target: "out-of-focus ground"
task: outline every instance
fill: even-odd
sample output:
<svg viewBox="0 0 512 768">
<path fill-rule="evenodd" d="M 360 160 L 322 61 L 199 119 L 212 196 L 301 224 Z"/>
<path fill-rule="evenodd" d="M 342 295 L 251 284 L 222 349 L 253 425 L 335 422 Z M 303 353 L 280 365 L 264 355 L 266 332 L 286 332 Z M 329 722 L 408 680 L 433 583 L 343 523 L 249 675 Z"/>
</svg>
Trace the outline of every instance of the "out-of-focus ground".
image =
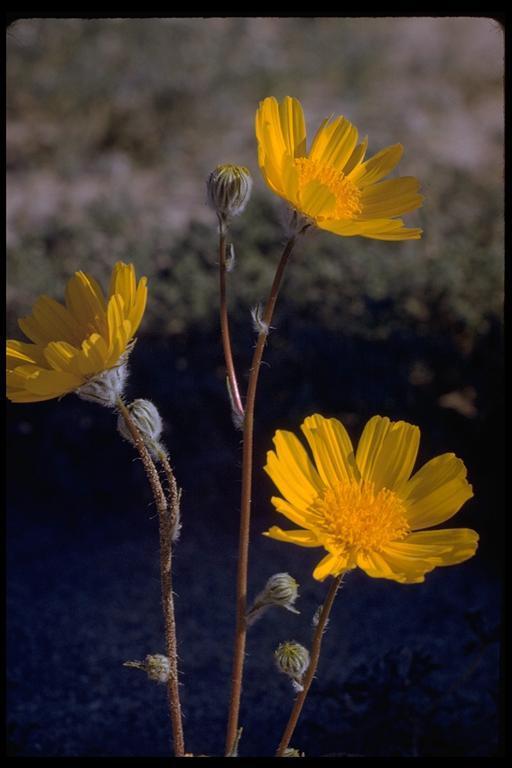
<svg viewBox="0 0 512 768">
<path fill-rule="evenodd" d="M 7 330 L 21 339 L 16 323 L 40 292 L 62 299 L 66 279 L 79 268 L 105 280 L 115 260 L 132 261 L 151 283 L 148 309 L 132 360 L 130 395 L 151 397 L 161 408 L 179 480 L 184 488 L 184 527 L 176 567 L 187 732 L 191 751 L 220 754 L 227 706 L 236 550 L 240 441 L 230 424 L 217 326 L 215 218 L 205 203 L 205 178 L 219 162 L 247 164 L 256 179 L 252 202 L 233 228 L 238 263 L 230 278 L 234 349 L 242 371 L 248 368 L 253 341 L 249 307 L 265 298 L 282 241 L 281 206 L 258 176 L 253 121 L 258 102 L 267 95 L 296 95 L 303 104 L 311 134 L 324 116 L 344 113 L 369 140 L 369 154 L 398 141 L 406 147 L 399 174 L 419 177 L 426 203 L 406 220 L 425 229 L 420 242 L 388 243 L 316 233 L 300 244 L 289 270 L 266 357 L 259 394 L 256 466 L 261 467 L 275 428 L 294 428 L 314 410 L 343 419 L 355 440 L 368 417 L 379 412 L 420 424 L 423 460 L 453 450 L 465 460 L 476 495 L 454 522 L 481 532 L 480 554 L 469 564 L 432 573 L 423 586 L 404 587 L 352 574 L 326 638 L 325 659 L 293 743 L 310 754 L 491 756 L 498 749 L 497 658 L 503 506 L 502 343 L 503 261 L 503 34 L 497 22 L 486 18 L 23 20 L 7 32 Z M 164 755 L 168 749 L 163 695 L 119 663 L 161 649 L 155 524 L 140 469 L 113 430 L 111 415 L 69 396 L 62 401 L 8 408 L 9 467 L 8 714 L 12 755 Z M 288 634 L 308 643 L 308 620 L 323 592 L 309 577 L 317 554 L 262 539 L 258 534 L 275 521 L 268 502 L 272 485 L 256 470 L 251 594 L 272 572 L 289 569 L 302 582 L 303 614 L 270 617 L 256 625 L 249 647 L 241 754 L 272 754 L 292 698 L 290 688 L 272 672 L 271 651 Z"/>
</svg>

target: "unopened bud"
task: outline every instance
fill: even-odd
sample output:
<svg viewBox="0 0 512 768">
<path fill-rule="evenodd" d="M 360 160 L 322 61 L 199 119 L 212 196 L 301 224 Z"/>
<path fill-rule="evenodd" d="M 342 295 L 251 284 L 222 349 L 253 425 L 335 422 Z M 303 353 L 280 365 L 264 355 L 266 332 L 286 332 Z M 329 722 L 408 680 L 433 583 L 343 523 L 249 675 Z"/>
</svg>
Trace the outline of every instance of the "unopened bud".
<svg viewBox="0 0 512 768">
<path fill-rule="evenodd" d="M 282 607 L 294 613 L 300 613 L 293 606 L 298 597 L 298 584 L 294 578 L 287 573 L 277 573 L 269 578 L 262 592 L 257 596 L 253 605 L 247 615 L 247 619 L 248 625 L 252 624 L 262 613 L 264 610 L 272 605 Z"/>
<path fill-rule="evenodd" d="M 125 385 L 128 373 L 128 358 L 131 348 L 120 358 L 116 367 L 102 372 L 93 377 L 83 385 L 75 390 L 77 395 L 84 400 L 94 402 L 106 407 L 115 408 L 119 397 L 123 395 Z"/>
<path fill-rule="evenodd" d="M 280 644 L 274 653 L 277 669 L 291 678 L 294 689 L 297 691 L 303 690 L 302 681 L 303 676 L 309 666 L 310 660 L 309 652 L 305 647 L 294 641 L 290 641 Z"/>
<path fill-rule="evenodd" d="M 297 749 L 289 747 L 285 749 L 282 756 L 285 757 L 305 757 L 305 754 Z"/>
<path fill-rule="evenodd" d="M 169 659 L 165 656 L 161 654 L 155 654 L 151 655 L 147 655 L 144 661 L 130 661 L 124 662 L 123 666 L 140 669 L 146 672 L 147 675 L 150 680 L 160 683 L 165 683 L 168 681 L 170 673 L 170 668 Z"/>
<path fill-rule="evenodd" d="M 252 188 L 252 179 L 249 171 L 246 167 L 229 164 L 220 165 L 210 174 L 207 185 L 208 200 L 222 222 L 226 222 L 230 218 L 239 214 L 243 211 L 249 199 Z"/>
<path fill-rule="evenodd" d="M 137 399 L 130 403 L 127 407 L 131 417 L 152 457 L 158 460 L 161 453 L 166 451 L 159 442 L 163 428 L 162 419 L 155 405 L 147 399 Z M 122 437 L 134 445 L 134 440 L 121 412 L 118 417 L 117 428 Z"/>
</svg>

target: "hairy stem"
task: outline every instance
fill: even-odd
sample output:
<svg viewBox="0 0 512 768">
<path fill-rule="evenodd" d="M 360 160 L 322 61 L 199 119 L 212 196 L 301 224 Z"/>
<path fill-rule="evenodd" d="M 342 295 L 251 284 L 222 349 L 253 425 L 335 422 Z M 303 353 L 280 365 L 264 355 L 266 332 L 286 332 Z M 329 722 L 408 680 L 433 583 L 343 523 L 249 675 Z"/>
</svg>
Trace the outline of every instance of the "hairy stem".
<svg viewBox="0 0 512 768">
<path fill-rule="evenodd" d="M 324 632 L 335 597 L 341 583 L 343 577 L 343 573 L 334 579 L 330 587 L 319 617 L 311 648 L 310 660 L 310 664 L 302 681 L 303 689 L 298 695 L 294 703 L 294 705 L 276 753 L 276 757 L 282 757 L 289 744 L 292 737 L 313 679 L 318 665 L 323 637 Z"/>
<path fill-rule="evenodd" d="M 259 373 L 264 349 L 268 333 L 263 329 L 259 334 L 253 356 L 249 377 L 245 410 L 243 438 L 241 509 L 237 582 L 237 611 L 232 674 L 232 683 L 226 740 L 226 755 L 231 754 L 237 736 L 246 639 L 247 583 L 252 481 L 254 414 L 256 393 Z M 263 315 L 263 327 L 268 329 L 272 319 L 285 268 L 295 243 L 295 235 L 288 240 L 281 256 Z"/>
<path fill-rule="evenodd" d="M 219 222 L 219 282 L 220 304 L 220 318 L 222 342 L 230 392 L 230 397 L 233 407 L 236 411 L 236 417 L 241 421 L 245 412 L 242 403 L 233 359 L 229 327 L 226 291 L 226 239 L 225 226 L 223 222 Z"/>
<path fill-rule="evenodd" d="M 162 602 L 165 625 L 166 645 L 166 654 L 169 660 L 170 670 L 167 689 L 170 716 L 173 736 L 174 752 L 177 757 L 184 757 L 185 751 L 179 690 L 176 633 L 172 584 L 172 554 L 171 525 L 172 509 L 170 514 L 165 496 L 156 467 L 132 418 L 129 411 L 122 400 L 118 397 L 117 408 L 123 417 L 134 442 L 145 469 L 159 515 L 160 565 Z"/>
</svg>

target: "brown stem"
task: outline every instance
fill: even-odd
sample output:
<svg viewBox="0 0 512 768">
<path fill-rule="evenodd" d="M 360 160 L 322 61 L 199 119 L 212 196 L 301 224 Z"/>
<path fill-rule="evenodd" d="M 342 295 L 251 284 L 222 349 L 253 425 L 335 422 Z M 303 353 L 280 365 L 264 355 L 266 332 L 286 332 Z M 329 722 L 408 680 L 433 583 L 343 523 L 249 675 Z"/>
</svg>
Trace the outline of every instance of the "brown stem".
<svg viewBox="0 0 512 768">
<path fill-rule="evenodd" d="M 159 458 L 165 473 L 168 485 L 169 518 L 168 523 L 171 543 L 177 540 L 181 528 L 180 515 L 180 490 L 177 485 L 173 470 L 167 456 L 162 450 L 159 454 Z"/>
<path fill-rule="evenodd" d="M 332 606 L 343 577 L 343 573 L 334 579 L 329 589 L 326 599 L 319 617 L 318 624 L 313 639 L 311 648 L 310 663 L 302 683 L 303 689 L 296 698 L 293 708 L 276 753 L 276 757 L 282 757 L 292 737 L 304 704 L 307 695 L 317 668 L 320 654 L 323 635 Z"/>
<path fill-rule="evenodd" d="M 232 683 L 226 740 L 226 755 L 231 754 L 237 736 L 246 639 L 247 581 L 252 481 L 254 413 L 256 392 L 260 367 L 268 332 L 263 330 L 259 333 L 253 356 L 249 377 L 244 420 L 242 478 L 241 509 L 237 582 L 237 613 L 232 673 Z M 278 265 L 267 303 L 262 318 L 264 328 L 269 329 L 286 265 L 295 243 L 295 235 L 287 242 Z"/>
<path fill-rule="evenodd" d="M 236 375 L 231 346 L 226 293 L 226 243 L 225 224 L 219 220 L 219 281 L 220 303 L 220 318 L 222 342 L 230 392 L 230 398 L 234 409 L 239 420 L 243 420 L 244 410 L 242 403 Z"/>
<path fill-rule="evenodd" d="M 168 512 L 168 507 L 157 470 L 146 446 L 127 408 L 122 400 L 118 398 L 117 407 L 124 419 L 142 461 L 155 501 L 159 515 L 160 557 L 160 565 L 162 600 L 164 618 L 165 622 L 166 650 L 170 666 L 170 673 L 168 681 L 168 703 L 173 735 L 174 752 L 177 757 L 185 756 L 185 751 L 179 691 L 176 634 L 172 585 L 172 550 L 170 516 Z"/>
</svg>

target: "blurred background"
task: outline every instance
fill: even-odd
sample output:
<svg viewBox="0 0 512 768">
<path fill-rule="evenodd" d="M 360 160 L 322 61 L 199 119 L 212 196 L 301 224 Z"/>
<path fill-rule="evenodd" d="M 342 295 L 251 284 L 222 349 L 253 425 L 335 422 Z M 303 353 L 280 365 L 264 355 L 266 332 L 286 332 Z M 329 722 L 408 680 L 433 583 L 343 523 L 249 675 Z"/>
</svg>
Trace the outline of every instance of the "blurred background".
<svg viewBox="0 0 512 768">
<path fill-rule="evenodd" d="M 308 755 L 489 756 L 499 751 L 499 637 L 503 527 L 503 33 L 497 22 L 486 18 L 183 18 L 179 19 L 19 20 L 7 29 L 7 337 L 23 338 L 16 324 L 41 292 L 62 300 L 66 281 L 78 268 L 105 282 L 116 260 L 130 261 L 149 278 L 149 305 L 132 359 L 128 396 L 152 398 L 165 418 L 167 441 L 183 493 L 183 532 L 176 554 L 175 580 L 187 747 L 193 753 L 222 754 L 229 693 L 242 443 L 230 420 L 218 332 L 216 219 L 205 203 L 205 178 L 218 163 L 246 164 L 256 179 L 252 201 L 232 228 L 238 261 L 229 283 L 234 351 L 244 382 L 254 342 L 249 308 L 266 297 L 283 241 L 283 208 L 258 175 L 253 121 L 258 102 L 268 95 L 294 95 L 302 101 L 311 135 L 325 115 L 345 114 L 369 140 L 369 155 L 396 141 L 406 146 L 399 173 L 420 178 L 425 205 L 406 222 L 425 229 L 421 241 L 390 243 L 316 233 L 303 239 L 290 264 L 262 369 L 257 406 L 250 589 L 253 597 L 272 573 L 288 570 L 301 583 L 300 617 L 275 609 L 250 630 L 242 714 L 241 755 L 273 755 L 294 697 L 288 680 L 274 670 L 272 652 L 283 639 L 310 643 L 312 616 L 327 588 L 310 577 L 319 554 L 262 538 L 261 532 L 276 521 L 269 500 L 274 489 L 261 469 L 275 428 L 297 429 L 305 416 L 317 412 L 342 419 L 356 441 L 368 417 L 378 413 L 420 425 L 422 439 L 418 464 L 449 450 L 464 459 L 475 494 L 453 522 L 479 530 L 482 542 L 476 557 L 461 566 L 435 570 L 422 585 L 404 586 L 351 573 L 335 607 L 317 677 L 292 743 Z M 9 755 L 164 756 L 170 751 L 164 690 L 121 662 L 164 650 L 159 591 L 157 522 L 140 463 L 116 432 L 112 414 L 70 395 L 59 402 L 7 406 L 8 461 L 7 700 Z"/>
</svg>

